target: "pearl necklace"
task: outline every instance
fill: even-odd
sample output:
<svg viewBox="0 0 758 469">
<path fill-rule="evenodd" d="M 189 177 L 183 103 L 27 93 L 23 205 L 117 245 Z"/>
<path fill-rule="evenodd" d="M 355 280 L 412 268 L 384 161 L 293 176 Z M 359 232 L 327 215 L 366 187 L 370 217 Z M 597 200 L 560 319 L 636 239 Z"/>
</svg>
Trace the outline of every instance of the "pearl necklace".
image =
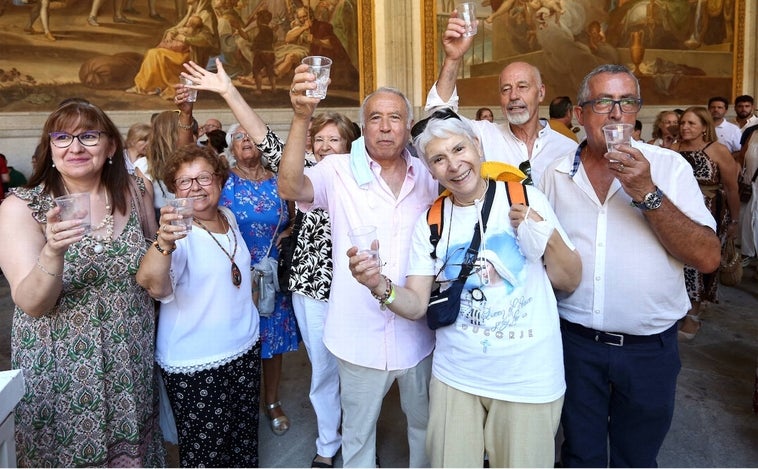
<svg viewBox="0 0 758 469">
<path fill-rule="evenodd" d="M 255 173 L 252 178 L 247 168 L 242 167 L 241 165 L 237 164 L 236 167 L 241 174 L 242 177 L 248 180 L 255 182 L 259 182 L 267 178 L 268 172 L 264 167 L 258 166 L 253 169 Z"/>
<path fill-rule="evenodd" d="M 93 249 L 95 253 L 100 254 L 105 250 L 105 246 L 111 243 L 113 239 L 114 229 L 114 219 L 111 205 L 110 205 L 107 188 L 105 194 L 105 210 L 106 214 L 98 225 L 92 227 L 90 233 L 91 238 L 96 242 Z M 94 232 L 105 228 L 105 235 L 98 235 Z"/>
</svg>

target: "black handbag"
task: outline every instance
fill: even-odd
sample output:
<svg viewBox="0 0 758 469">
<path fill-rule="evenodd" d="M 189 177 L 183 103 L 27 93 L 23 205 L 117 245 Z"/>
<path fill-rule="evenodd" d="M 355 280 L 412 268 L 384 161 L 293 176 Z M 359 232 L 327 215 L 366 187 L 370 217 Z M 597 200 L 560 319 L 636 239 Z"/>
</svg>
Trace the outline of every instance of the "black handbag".
<svg viewBox="0 0 758 469">
<path fill-rule="evenodd" d="M 461 294 L 465 283 L 474 265 L 481 240 L 481 232 L 486 231 L 487 223 L 492 204 L 494 198 L 496 182 L 492 181 L 488 186 L 482 211 L 482 218 L 483 228 L 480 233 L 479 222 L 475 224 L 473 237 L 468 249 L 458 276 L 445 291 L 440 291 L 440 284 L 433 290 L 430 297 L 426 316 L 428 327 L 433 330 L 453 324 L 459 314 Z"/>
</svg>

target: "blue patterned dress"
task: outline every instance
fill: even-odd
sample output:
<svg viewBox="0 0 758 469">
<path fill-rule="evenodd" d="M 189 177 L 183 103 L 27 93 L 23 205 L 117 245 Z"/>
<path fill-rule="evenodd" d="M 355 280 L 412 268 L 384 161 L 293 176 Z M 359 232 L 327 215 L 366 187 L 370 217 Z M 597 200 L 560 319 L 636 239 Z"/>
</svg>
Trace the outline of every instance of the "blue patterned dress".
<svg viewBox="0 0 758 469">
<path fill-rule="evenodd" d="M 241 232 L 251 254 L 251 266 L 265 258 L 272 240 L 287 227 L 289 216 L 287 203 L 279 198 L 276 176 L 260 181 L 253 181 L 242 178 L 232 172 L 223 189 L 219 204 L 230 208 L 236 217 Z M 288 292 L 277 292 L 275 309 L 271 317 L 260 317 L 260 329 L 262 349 L 261 357 L 265 359 L 285 352 L 297 350 L 300 339 L 299 331 Z M 278 259 L 279 252 L 274 242 L 268 255 Z"/>
</svg>

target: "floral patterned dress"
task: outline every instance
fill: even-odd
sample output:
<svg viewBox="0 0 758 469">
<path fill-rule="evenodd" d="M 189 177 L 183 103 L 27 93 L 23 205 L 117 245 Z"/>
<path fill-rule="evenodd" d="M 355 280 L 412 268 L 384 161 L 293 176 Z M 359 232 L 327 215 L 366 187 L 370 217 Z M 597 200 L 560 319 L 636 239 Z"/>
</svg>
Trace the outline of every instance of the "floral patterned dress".
<svg viewBox="0 0 758 469">
<path fill-rule="evenodd" d="M 276 176 L 260 181 L 252 181 L 231 173 L 223 189 L 219 204 L 230 208 L 236 217 L 241 232 L 251 254 L 251 265 L 255 264 L 268 255 L 277 260 L 279 253 L 274 240 L 287 226 L 289 218 L 287 203 L 279 198 Z M 297 350 L 300 339 L 299 331 L 288 292 L 277 292 L 275 309 L 270 317 L 260 317 L 260 329 L 262 349 L 261 357 L 266 359 L 285 352 Z M 268 253 L 270 244 L 272 249 Z"/>
<path fill-rule="evenodd" d="M 69 247 L 64 256 L 63 286 L 56 307 L 44 316 L 35 319 L 15 307 L 12 329 L 12 367 L 23 369 L 27 391 L 16 408 L 16 440 L 19 467 L 64 467 L 87 466 L 146 467 L 165 465 L 165 451 L 158 423 L 158 400 L 154 369 L 155 313 L 152 298 L 136 283 L 135 275 L 147 247 L 134 205 L 124 231 L 98 254 L 94 249 L 96 242 L 89 236 Z M 42 224 L 46 223 L 45 215 L 55 202 L 38 187 L 31 189 L 15 189 L 14 194 L 28 202 L 35 220 Z"/>
<path fill-rule="evenodd" d="M 718 165 L 713 160 L 709 158 L 705 151 L 710 143 L 700 150 L 690 151 L 680 151 L 680 153 L 693 168 L 694 175 L 703 193 L 705 205 L 710 211 L 717 223 L 717 233 L 721 241 L 722 249 L 726 240 L 726 231 L 728 226 L 729 214 L 724 189 L 720 182 L 721 177 Z M 700 302 L 718 302 L 718 270 L 709 274 L 704 274 L 689 266 L 684 266 L 685 281 L 690 300 Z"/>
</svg>

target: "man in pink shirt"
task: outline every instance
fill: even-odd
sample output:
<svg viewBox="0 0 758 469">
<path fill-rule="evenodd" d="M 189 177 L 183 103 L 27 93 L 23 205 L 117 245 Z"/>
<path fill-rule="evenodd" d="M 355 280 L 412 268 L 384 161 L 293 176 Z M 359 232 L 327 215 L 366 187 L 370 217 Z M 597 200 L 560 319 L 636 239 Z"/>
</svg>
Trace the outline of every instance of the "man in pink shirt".
<svg viewBox="0 0 758 469">
<path fill-rule="evenodd" d="M 344 467 L 374 467 L 376 458 L 376 426 L 383 399 L 393 382 L 397 379 L 402 407 L 407 417 L 409 449 L 409 467 L 422 467 L 430 465 L 424 449 L 428 414 L 428 392 L 434 336 L 424 320 L 414 321 L 397 316 L 387 309 L 351 276 L 346 253 L 352 246 L 348 234 L 351 228 L 363 225 L 376 225 L 383 273 L 403 284 L 412 231 L 418 217 L 425 212 L 438 193 L 438 186 L 424 166 L 406 150 L 413 115 L 409 101 L 399 90 L 382 87 L 365 98 L 360 111 L 360 120 L 363 137 L 352 143 L 351 155 L 329 155 L 316 166 L 304 170 L 307 128 L 319 99 L 305 97 L 305 90 L 315 88 L 315 82 L 301 65 L 295 72 L 291 94 L 294 117 L 279 168 L 279 192 L 284 199 L 297 201 L 300 209 L 326 208 L 331 218 L 334 273 L 323 339 L 326 346 L 337 358 L 341 385 L 340 397 L 343 410 L 342 449 Z"/>
</svg>

